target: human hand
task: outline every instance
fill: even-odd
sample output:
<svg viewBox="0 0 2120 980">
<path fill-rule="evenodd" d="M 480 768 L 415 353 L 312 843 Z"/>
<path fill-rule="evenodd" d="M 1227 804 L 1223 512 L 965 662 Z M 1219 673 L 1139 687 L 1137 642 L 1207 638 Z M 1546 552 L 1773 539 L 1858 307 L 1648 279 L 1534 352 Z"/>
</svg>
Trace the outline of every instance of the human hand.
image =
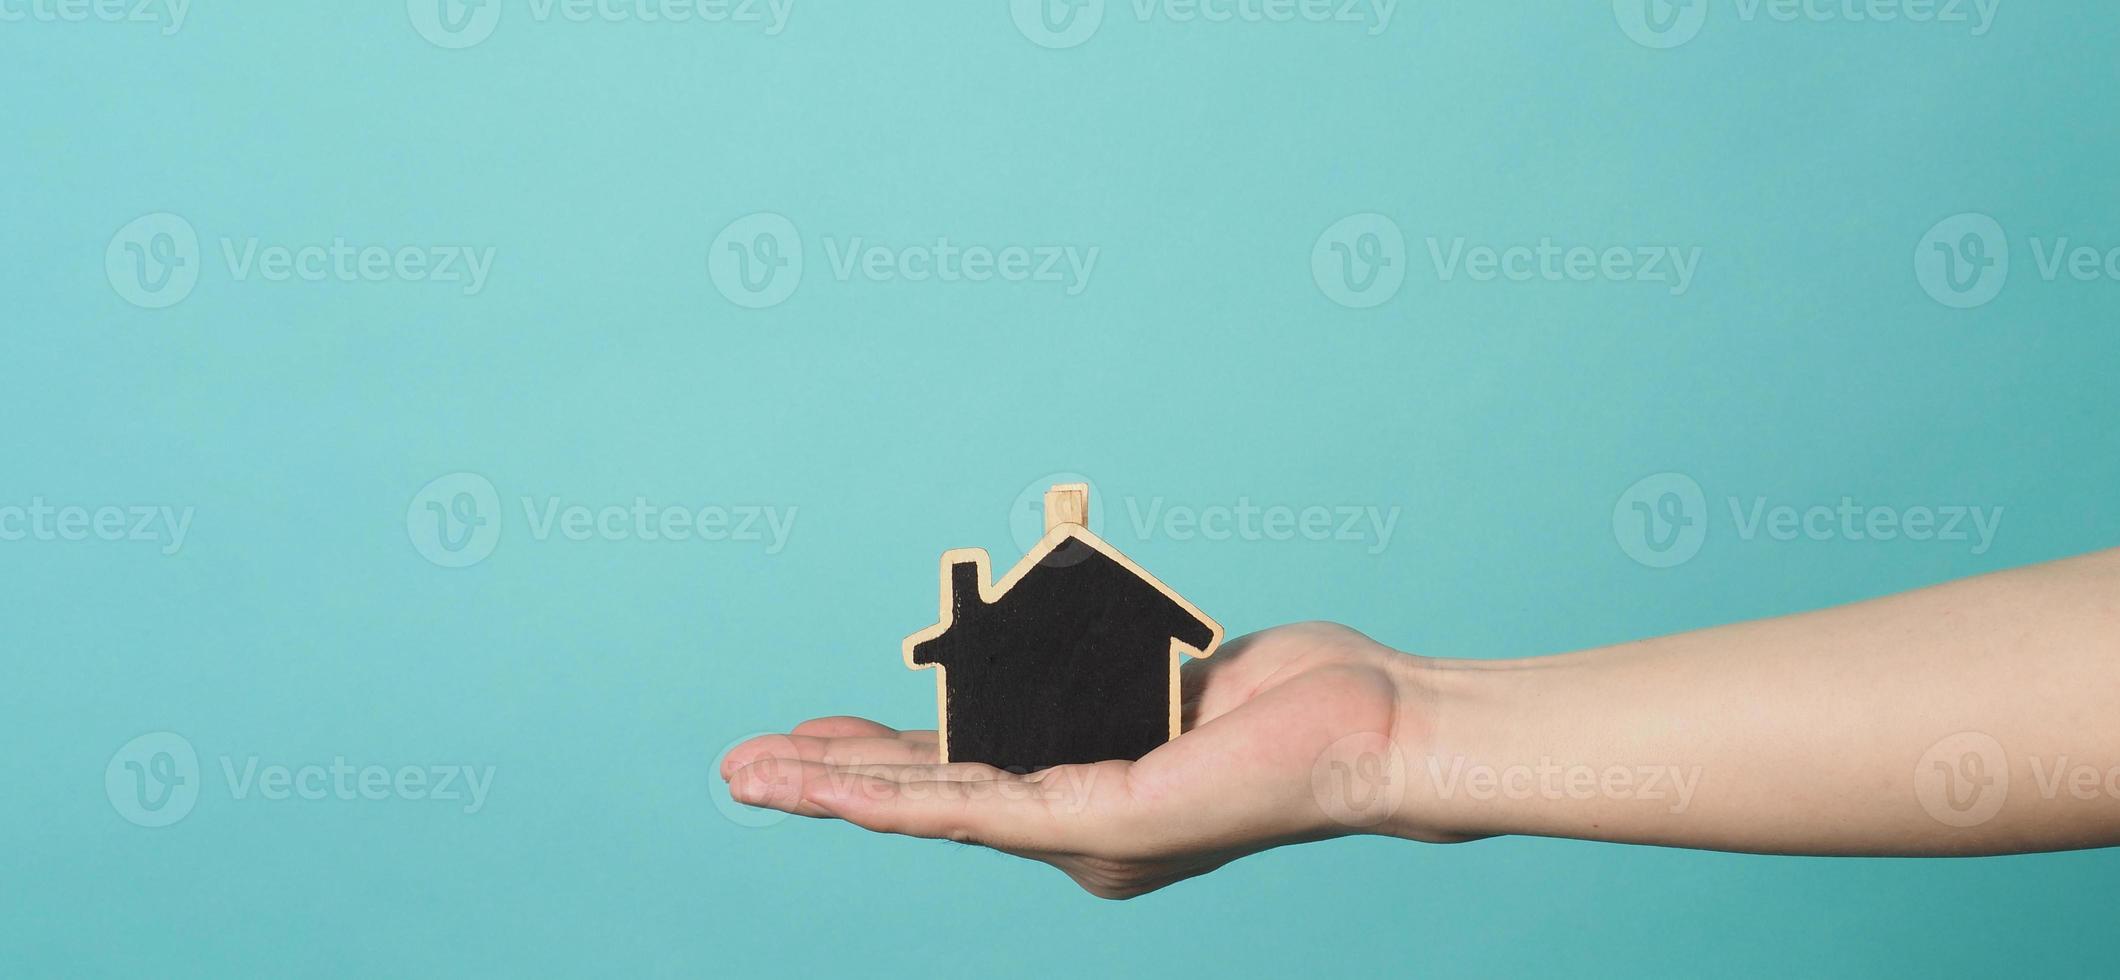
<svg viewBox="0 0 2120 980">
<path fill-rule="evenodd" d="M 972 842 L 1053 864 L 1098 896 L 1131 898 L 1276 845 L 1368 832 L 1439 843 L 1514 834 L 1765 853 L 1831 855 L 1967 855 L 2120 846 L 2120 788 L 2120 732 L 2114 718 L 2120 548 L 1847 606 L 1556 655 L 1507 660 L 1440 661 L 1398 653 L 1344 627 L 1309 622 L 1253 634 L 1184 666 L 1185 732 L 1134 763 L 1109 762 L 1016 775 L 977 764 L 940 765 L 934 732 L 899 732 L 862 719 L 826 718 L 739 745 L 721 763 L 736 800 L 895 833 Z"/>
<path fill-rule="evenodd" d="M 1423 681 L 1425 660 L 1386 648 L 1354 630 L 1327 623 L 1303 623 L 1264 631 L 1227 643 L 1214 656 L 1184 664 L 1185 733 L 1138 760 L 1061 766 L 1021 776 L 978 763 L 939 764 L 935 731 L 898 731 L 865 719 L 832 716 L 803 723 L 787 735 L 760 736 L 731 749 L 720 764 L 737 801 L 814 817 L 833 817 L 876 831 L 975 843 L 1053 865 L 1094 895 L 1127 899 L 1215 869 L 1234 859 L 1280 845 L 1371 831 L 1439 843 L 1470 838 L 1434 826 L 1404 794 L 1408 780 L 1391 778 L 1433 733 L 1433 698 Z"/>
</svg>

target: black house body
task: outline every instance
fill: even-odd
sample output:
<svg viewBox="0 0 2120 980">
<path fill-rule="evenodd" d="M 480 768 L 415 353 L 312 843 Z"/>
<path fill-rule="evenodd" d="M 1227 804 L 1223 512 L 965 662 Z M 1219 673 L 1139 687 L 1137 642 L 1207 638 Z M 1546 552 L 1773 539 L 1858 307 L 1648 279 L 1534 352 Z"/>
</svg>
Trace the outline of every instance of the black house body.
<svg viewBox="0 0 2120 980">
<path fill-rule="evenodd" d="M 943 762 L 981 762 L 1021 773 L 1057 765 L 1139 758 L 1179 733 L 1180 654 L 1207 657 L 1221 641 L 1221 627 L 1080 525 L 1057 524 L 1005 578 L 990 586 L 987 554 L 981 549 L 956 549 L 943 555 L 941 621 L 906 640 L 903 651 L 909 668 L 937 668 Z"/>
</svg>

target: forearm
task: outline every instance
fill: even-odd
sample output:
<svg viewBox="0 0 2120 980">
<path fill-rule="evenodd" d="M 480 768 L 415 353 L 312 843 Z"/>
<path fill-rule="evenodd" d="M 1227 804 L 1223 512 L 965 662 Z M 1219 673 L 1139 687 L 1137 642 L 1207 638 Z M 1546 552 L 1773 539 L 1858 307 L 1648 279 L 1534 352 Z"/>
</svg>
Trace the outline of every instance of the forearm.
<svg viewBox="0 0 2120 980">
<path fill-rule="evenodd" d="M 1510 661 L 1423 661 L 1411 671 L 1415 709 L 1432 714 L 1406 738 L 1407 819 L 1470 836 L 1515 833 L 1746 851 L 1824 854 L 1975 854 L 2120 844 L 2120 550 L 1943 585 L 1844 607 L 1562 655 Z"/>
</svg>

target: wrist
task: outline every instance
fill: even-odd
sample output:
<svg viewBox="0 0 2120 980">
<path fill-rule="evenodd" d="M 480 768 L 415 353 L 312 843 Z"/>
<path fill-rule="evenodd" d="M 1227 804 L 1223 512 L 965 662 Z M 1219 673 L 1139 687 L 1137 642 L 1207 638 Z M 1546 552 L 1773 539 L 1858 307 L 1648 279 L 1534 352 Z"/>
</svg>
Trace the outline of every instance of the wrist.
<svg viewBox="0 0 2120 980">
<path fill-rule="evenodd" d="M 1397 666 L 1398 710 L 1392 739 L 1396 757 L 1391 761 L 1403 792 L 1392 818 L 1379 829 L 1401 837 L 1435 843 L 1459 842 L 1510 833 L 1513 824 L 1505 810 L 1513 802 L 1501 794 L 1484 792 L 1483 775 L 1507 751 L 1502 742 L 1511 708 L 1522 696 L 1517 662 L 1462 660 L 1408 656 Z"/>
</svg>

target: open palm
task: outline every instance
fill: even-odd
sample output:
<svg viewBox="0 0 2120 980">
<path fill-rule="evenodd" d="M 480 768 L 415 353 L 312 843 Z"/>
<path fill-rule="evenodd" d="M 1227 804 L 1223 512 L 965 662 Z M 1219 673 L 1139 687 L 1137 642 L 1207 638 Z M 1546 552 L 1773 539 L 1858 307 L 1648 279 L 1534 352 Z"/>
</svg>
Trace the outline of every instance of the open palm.
<svg viewBox="0 0 2120 980">
<path fill-rule="evenodd" d="M 1307 623 L 1271 629 L 1230 642 L 1212 657 L 1184 664 L 1185 733 L 1135 762 L 1113 761 L 1016 774 L 978 763 L 937 764 L 938 742 L 933 730 L 899 731 L 868 720 L 841 716 L 806 721 L 787 735 L 760 736 L 731 749 L 720 765 L 736 800 L 807 816 L 836 818 L 876 831 L 974 843 L 1052 864 L 1092 893 L 1109 898 L 1129 898 L 1214 869 L 1236 858 L 1275 846 L 1366 830 L 1406 833 L 1383 824 L 1398 802 L 1370 787 L 1365 796 L 1340 797 L 1341 780 L 1378 772 L 1376 763 L 1425 720 L 1405 680 L 1418 661 L 1337 624 Z M 1450 839 L 1446 834 L 1408 833 L 1428 840 Z"/>
</svg>

